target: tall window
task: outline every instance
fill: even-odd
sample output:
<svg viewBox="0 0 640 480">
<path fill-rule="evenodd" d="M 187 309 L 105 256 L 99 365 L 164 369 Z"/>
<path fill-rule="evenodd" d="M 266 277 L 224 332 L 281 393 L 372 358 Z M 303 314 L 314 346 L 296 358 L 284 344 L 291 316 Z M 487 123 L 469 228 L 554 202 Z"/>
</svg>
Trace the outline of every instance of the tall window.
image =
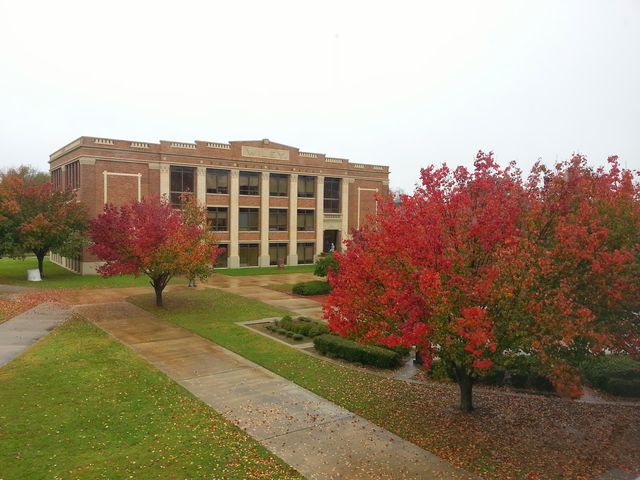
<svg viewBox="0 0 640 480">
<path fill-rule="evenodd" d="M 239 177 L 239 194 L 244 195 L 259 195 L 259 188 L 260 174 L 253 172 L 240 172 Z"/>
<path fill-rule="evenodd" d="M 206 189 L 207 193 L 216 194 L 228 194 L 229 172 L 225 170 L 207 169 L 206 178 Z"/>
<path fill-rule="evenodd" d="M 78 189 L 80 186 L 80 166 L 79 161 L 75 161 L 66 165 L 65 174 L 65 184 L 66 188 L 73 189 Z"/>
<path fill-rule="evenodd" d="M 258 264 L 259 244 L 239 244 L 239 262 L 241 267 L 246 266 L 257 266 Z"/>
<path fill-rule="evenodd" d="M 340 213 L 340 178 L 325 178 L 324 183 L 324 211 L 327 213 Z"/>
<path fill-rule="evenodd" d="M 228 266 L 229 246 L 228 244 L 218 244 L 217 246 L 222 249 L 222 250 L 216 258 L 216 262 L 214 266 L 218 268 L 225 268 Z"/>
<path fill-rule="evenodd" d="M 270 196 L 288 196 L 288 186 L 289 176 L 284 174 L 270 174 L 269 178 L 270 192 Z"/>
<path fill-rule="evenodd" d="M 301 264 L 306 264 L 313 263 L 314 251 L 314 243 L 298 243 L 297 247 L 298 263 Z"/>
<path fill-rule="evenodd" d="M 180 198 L 183 193 L 193 193 L 195 190 L 195 168 L 178 166 L 170 166 L 170 199 L 173 206 L 180 206 L 181 202 Z"/>
<path fill-rule="evenodd" d="M 61 168 L 57 168 L 51 172 L 51 178 L 54 188 L 59 191 L 62 190 L 62 173 Z"/>
<path fill-rule="evenodd" d="M 298 209 L 297 214 L 297 231 L 314 231 L 315 223 L 315 211 L 306 209 Z"/>
<path fill-rule="evenodd" d="M 270 265 L 277 265 L 281 262 L 283 265 L 286 261 L 287 249 L 287 243 L 272 243 L 269 245 Z"/>
<path fill-rule="evenodd" d="M 287 209 L 269 209 L 269 231 L 287 231 Z"/>
<path fill-rule="evenodd" d="M 228 231 L 228 207 L 207 207 L 207 213 L 209 228 L 214 231 Z"/>
<path fill-rule="evenodd" d="M 316 177 L 310 176 L 298 176 L 298 196 L 305 198 L 311 198 L 315 197 L 315 191 Z"/>
<path fill-rule="evenodd" d="M 239 208 L 239 231 L 259 231 L 259 208 Z"/>
</svg>

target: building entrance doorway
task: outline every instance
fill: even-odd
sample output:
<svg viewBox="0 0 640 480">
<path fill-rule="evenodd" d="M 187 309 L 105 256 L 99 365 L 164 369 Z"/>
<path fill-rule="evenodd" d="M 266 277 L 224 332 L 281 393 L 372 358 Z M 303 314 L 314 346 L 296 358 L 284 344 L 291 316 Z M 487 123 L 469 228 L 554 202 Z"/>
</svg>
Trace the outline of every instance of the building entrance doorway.
<svg viewBox="0 0 640 480">
<path fill-rule="evenodd" d="M 325 230 L 323 238 L 323 252 L 327 252 L 331 251 L 332 244 L 335 250 L 340 250 L 340 246 L 338 242 L 338 236 L 339 230 Z"/>
</svg>

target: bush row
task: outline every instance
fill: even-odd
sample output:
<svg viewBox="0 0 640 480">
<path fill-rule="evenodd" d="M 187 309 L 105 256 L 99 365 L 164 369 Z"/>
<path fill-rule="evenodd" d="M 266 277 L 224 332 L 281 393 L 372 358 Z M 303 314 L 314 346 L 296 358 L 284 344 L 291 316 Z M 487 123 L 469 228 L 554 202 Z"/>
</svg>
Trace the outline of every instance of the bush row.
<svg viewBox="0 0 640 480">
<path fill-rule="evenodd" d="M 289 331 L 283 328 L 280 328 L 273 324 L 269 324 L 266 328 L 271 331 L 278 334 L 291 338 L 294 340 L 303 340 L 304 338 L 303 334 L 296 333 L 292 331 Z"/>
<path fill-rule="evenodd" d="M 295 335 L 305 336 L 311 338 L 315 337 L 322 334 L 329 333 L 328 325 L 310 319 L 305 317 L 298 317 L 294 319 L 290 316 L 286 316 L 281 319 L 276 321 L 272 324 L 268 325 L 267 329 L 277 333 L 291 337 Z"/>
<path fill-rule="evenodd" d="M 320 353 L 353 362 L 384 368 L 393 368 L 399 366 L 403 357 L 402 353 L 378 346 L 360 344 L 345 338 L 329 334 L 326 334 L 315 337 L 314 342 L 314 346 Z"/>
<path fill-rule="evenodd" d="M 640 396 L 640 361 L 635 360 L 628 356 L 622 355 L 606 355 L 589 360 L 582 365 L 582 374 L 592 387 L 601 389 L 613 395 L 631 397 Z"/>
<path fill-rule="evenodd" d="M 298 283 L 293 286 L 292 291 L 294 294 L 306 296 L 317 295 L 324 295 L 330 293 L 331 289 L 329 284 L 325 281 L 319 280 L 310 281 Z"/>
<path fill-rule="evenodd" d="M 550 392 L 554 390 L 553 386 L 547 377 L 537 373 L 537 365 L 535 359 L 530 357 L 522 357 L 506 366 L 495 367 L 486 372 L 486 374 L 477 378 L 476 382 L 480 384 L 502 386 L 511 386 L 517 388 Z M 455 373 L 446 370 L 443 363 L 435 359 L 428 373 L 430 377 L 437 379 L 447 379 L 455 381 Z"/>
<path fill-rule="evenodd" d="M 613 395 L 627 397 L 640 397 L 640 362 L 628 356 L 622 355 L 607 355 L 591 359 L 582 364 L 581 373 L 584 381 L 591 386 L 602 390 Z M 553 386 L 549 379 L 538 373 L 540 368 L 535 357 L 531 356 L 522 356 L 511 361 L 506 366 L 493 368 L 485 375 L 477 379 L 478 383 L 497 385 L 507 385 L 515 387 L 545 391 L 553 391 Z M 439 362 L 435 360 L 429 373 L 434 378 L 448 378 L 455 380 L 443 367 Z"/>
</svg>

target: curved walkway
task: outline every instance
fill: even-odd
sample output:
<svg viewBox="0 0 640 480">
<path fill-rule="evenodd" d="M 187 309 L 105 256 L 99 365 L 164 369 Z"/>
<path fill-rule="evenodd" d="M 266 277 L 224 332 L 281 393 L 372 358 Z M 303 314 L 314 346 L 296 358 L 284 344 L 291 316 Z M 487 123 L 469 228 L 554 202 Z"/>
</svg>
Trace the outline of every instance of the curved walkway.
<svg viewBox="0 0 640 480">
<path fill-rule="evenodd" d="M 470 479 L 475 477 L 409 442 L 253 363 L 193 333 L 162 320 L 143 310 L 126 302 L 115 302 L 97 306 L 87 305 L 75 307 L 79 313 L 119 340 L 248 433 L 309 479 Z"/>
</svg>

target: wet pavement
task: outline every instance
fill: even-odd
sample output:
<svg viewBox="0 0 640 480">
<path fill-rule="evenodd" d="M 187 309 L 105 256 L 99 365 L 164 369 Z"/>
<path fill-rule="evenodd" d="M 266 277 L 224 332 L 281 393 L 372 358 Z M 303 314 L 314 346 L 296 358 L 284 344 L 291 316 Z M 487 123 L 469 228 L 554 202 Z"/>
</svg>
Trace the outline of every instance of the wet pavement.
<svg viewBox="0 0 640 480">
<path fill-rule="evenodd" d="M 17 357 L 26 349 L 47 335 L 56 327 L 72 316 L 72 310 L 67 306 L 57 303 L 43 303 L 0 324 L 0 367 Z"/>
<path fill-rule="evenodd" d="M 292 274 L 260 275 L 255 276 L 235 277 L 220 275 L 215 275 L 199 286 L 204 287 L 212 287 L 259 301 L 277 307 L 284 308 L 296 314 L 316 319 L 322 319 L 322 305 L 314 300 L 281 292 L 268 288 L 269 286 L 281 284 L 290 284 L 319 279 L 310 273 L 294 273 Z"/>
<path fill-rule="evenodd" d="M 411 443 L 255 364 L 193 333 L 157 318 L 144 310 L 124 301 L 97 305 L 80 305 L 75 308 L 82 315 L 119 340 L 231 421 L 243 429 L 307 478 L 312 479 L 469 479 L 474 477 Z M 240 287 L 229 285 L 227 289 Z"/>
</svg>

